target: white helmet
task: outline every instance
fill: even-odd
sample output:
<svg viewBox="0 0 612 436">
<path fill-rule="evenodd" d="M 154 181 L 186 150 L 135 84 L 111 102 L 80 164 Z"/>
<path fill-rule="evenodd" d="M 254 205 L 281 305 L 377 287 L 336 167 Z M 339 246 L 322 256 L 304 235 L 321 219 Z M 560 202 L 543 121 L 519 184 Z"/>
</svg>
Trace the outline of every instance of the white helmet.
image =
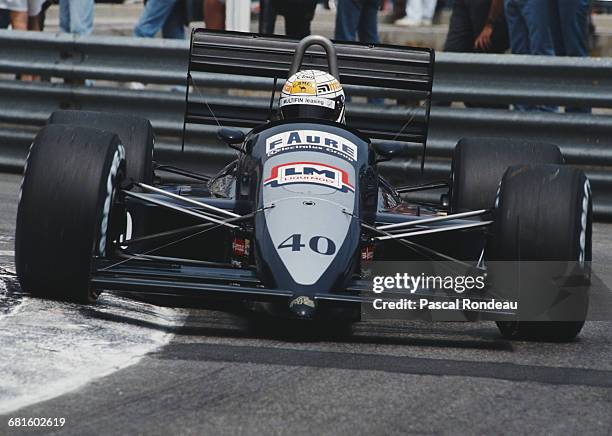
<svg viewBox="0 0 612 436">
<path fill-rule="evenodd" d="M 280 111 L 283 119 L 308 118 L 323 119 L 340 123 L 345 123 L 345 96 L 341 85 L 338 80 L 328 73 L 317 70 L 304 70 L 292 75 L 284 85 L 280 98 Z"/>
</svg>

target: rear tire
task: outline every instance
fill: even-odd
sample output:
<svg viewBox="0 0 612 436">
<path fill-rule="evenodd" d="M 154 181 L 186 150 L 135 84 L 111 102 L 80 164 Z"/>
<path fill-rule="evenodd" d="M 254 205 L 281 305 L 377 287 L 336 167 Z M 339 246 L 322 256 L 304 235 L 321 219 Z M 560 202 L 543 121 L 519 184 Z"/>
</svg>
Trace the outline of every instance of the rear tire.
<svg viewBox="0 0 612 436">
<path fill-rule="evenodd" d="M 153 164 L 154 132 L 149 120 L 137 116 L 121 114 L 72 110 L 61 110 L 53 112 L 48 121 L 48 125 L 62 124 L 94 128 L 116 133 L 125 149 L 127 162 L 126 179 L 131 179 L 135 182 L 142 182 L 148 184 L 153 183 Z"/>
<path fill-rule="evenodd" d="M 592 200 L 589 182 L 584 173 L 578 169 L 553 165 L 513 166 L 507 170 L 501 182 L 494 212 L 493 236 L 489 247 L 487 258 L 492 261 L 489 268 L 491 279 L 506 286 L 523 282 L 519 311 L 524 314 L 519 321 L 501 321 L 497 323 L 502 335 L 510 339 L 557 341 L 571 341 L 577 336 L 584 324 L 588 308 L 588 286 L 590 282 L 590 263 L 592 259 Z M 503 261 L 520 262 L 522 279 Z M 544 321 L 533 321 L 533 319 L 547 319 Z"/>
<path fill-rule="evenodd" d="M 451 170 L 451 176 L 450 209 L 452 213 L 471 210 L 487 209 L 492 208 L 500 180 L 509 166 L 527 164 L 563 164 L 564 160 L 559 148 L 555 145 L 537 142 L 498 138 L 463 138 L 458 141 L 454 151 Z"/>
<path fill-rule="evenodd" d="M 15 256 L 17 273 L 22 289 L 36 296 L 82 303 L 93 303 L 98 296 L 89 287 L 93 255 L 105 256 L 110 239 L 109 231 L 115 191 L 125 172 L 125 152 L 116 134 L 95 129 L 62 125 L 51 125 L 42 129 L 35 138 L 27 158 L 17 215 L 15 243 Z"/>
</svg>

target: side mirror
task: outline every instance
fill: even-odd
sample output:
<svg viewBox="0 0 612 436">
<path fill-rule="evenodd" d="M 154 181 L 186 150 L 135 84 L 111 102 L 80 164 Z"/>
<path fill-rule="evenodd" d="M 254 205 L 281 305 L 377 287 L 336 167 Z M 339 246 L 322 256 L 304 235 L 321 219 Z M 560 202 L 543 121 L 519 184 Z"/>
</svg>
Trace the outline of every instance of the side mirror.
<svg viewBox="0 0 612 436">
<path fill-rule="evenodd" d="M 224 127 L 217 131 L 217 138 L 229 146 L 229 147 L 237 150 L 243 152 L 241 146 L 245 139 L 245 134 L 241 130 L 234 128 Z"/>
<path fill-rule="evenodd" d="M 410 151 L 408 144 L 395 142 L 381 142 L 372 145 L 375 152 L 385 160 L 390 160 L 397 157 L 408 156 Z"/>
</svg>

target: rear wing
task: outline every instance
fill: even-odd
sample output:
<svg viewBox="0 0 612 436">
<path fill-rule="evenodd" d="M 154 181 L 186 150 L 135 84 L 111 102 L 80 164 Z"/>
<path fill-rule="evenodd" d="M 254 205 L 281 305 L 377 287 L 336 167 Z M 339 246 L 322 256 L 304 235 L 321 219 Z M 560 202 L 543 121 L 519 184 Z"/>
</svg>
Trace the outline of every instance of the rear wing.
<svg viewBox="0 0 612 436">
<path fill-rule="evenodd" d="M 263 36 L 256 34 L 195 29 L 191 36 L 186 104 L 185 124 L 202 124 L 252 128 L 259 126 L 269 121 L 269 106 L 273 103 L 269 99 L 209 94 L 205 96 L 198 88 L 205 86 L 207 80 L 230 88 L 234 87 L 272 91 L 273 87 L 282 85 L 288 77 L 299 40 L 278 36 Z M 430 49 L 385 45 L 369 45 L 346 42 L 334 42 L 337 55 L 337 66 L 340 79 L 347 95 L 367 95 L 371 97 L 401 96 L 402 106 L 359 105 L 348 103 L 346 112 L 347 124 L 374 139 L 387 139 L 426 144 L 433 77 L 434 51 Z M 328 70 L 328 62 L 325 50 L 318 46 L 310 46 L 303 57 L 302 69 L 315 69 Z M 412 106 L 403 106 L 406 102 L 411 102 Z"/>
</svg>

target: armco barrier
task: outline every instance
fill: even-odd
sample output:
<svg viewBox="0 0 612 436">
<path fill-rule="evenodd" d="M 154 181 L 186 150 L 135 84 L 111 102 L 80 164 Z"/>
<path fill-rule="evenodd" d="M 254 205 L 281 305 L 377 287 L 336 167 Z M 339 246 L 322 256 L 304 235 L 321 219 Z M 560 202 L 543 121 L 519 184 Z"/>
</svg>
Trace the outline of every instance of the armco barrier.
<svg viewBox="0 0 612 436">
<path fill-rule="evenodd" d="M 0 80 L 0 170 L 20 171 L 28 147 L 37 129 L 55 109 L 66 108 L 135 113 L 151 119 L 157 133 L 156 159 L 183 163 L 210 172 L 234 157 L 234 152 L 217 142 L 214 126 L 191 126 L 187 134 L 185 153 L 179 153 L 184 107 L 184 94 L 159 85 L 181 85 L 185 83 L 188 44 L 184 41 L 171 41 L 114 37 L 77 37 L 44 33 L 0 31 L 0 73 L 30 72 L 49 77 L 98 80 L 95 87 L 73 86 L 55 82 L 28 83 L 9 79 Z M 612 107 L 612 60 L 438 53 L 434 86 L 434 100 L 491 103 L 531 103 L 602 107 Z M 612 220 L 612 117 L 598 115 L 549 113 L 521 113 L 495 109 L 467 109 L 455 107 L 432 107 L 428 143 L 425 180 L 447 179 L 452 150 L 458 138 L 467 136 L 517 137 L 552 142 L 560 146 L 568 164 L 583 168 L 591 179 L 594 191 L 596 215 L 598 219 Z M 209 74 L 195 77 L 197 85 L 206 89 L 208 103 L 251 105 L 266 111 L 270 100 L 253 91 L 270 91 L 270 80 Z M 383 170 L 393 180 L 418 180 L 420 170 L 419 147 L 414 144 L 414 158 L 386 164 Z M 401 106 L 381 109 L 355 102 L 348 106 L 348 115 L 379 117 L 407 117 Z M 136 81 L 150 84 L 146 90 L 131 90 L 115 82 Z M 367 87 L 347 87 L 347 92 L 355 96 L 372 96 L 373 90 Z M 382 96 L 401 99 L 409 97 L 395 91 L 383 90 Z M 241 90 L 239 96 L 228 94 L 227 89 Z"/>
</svg>

